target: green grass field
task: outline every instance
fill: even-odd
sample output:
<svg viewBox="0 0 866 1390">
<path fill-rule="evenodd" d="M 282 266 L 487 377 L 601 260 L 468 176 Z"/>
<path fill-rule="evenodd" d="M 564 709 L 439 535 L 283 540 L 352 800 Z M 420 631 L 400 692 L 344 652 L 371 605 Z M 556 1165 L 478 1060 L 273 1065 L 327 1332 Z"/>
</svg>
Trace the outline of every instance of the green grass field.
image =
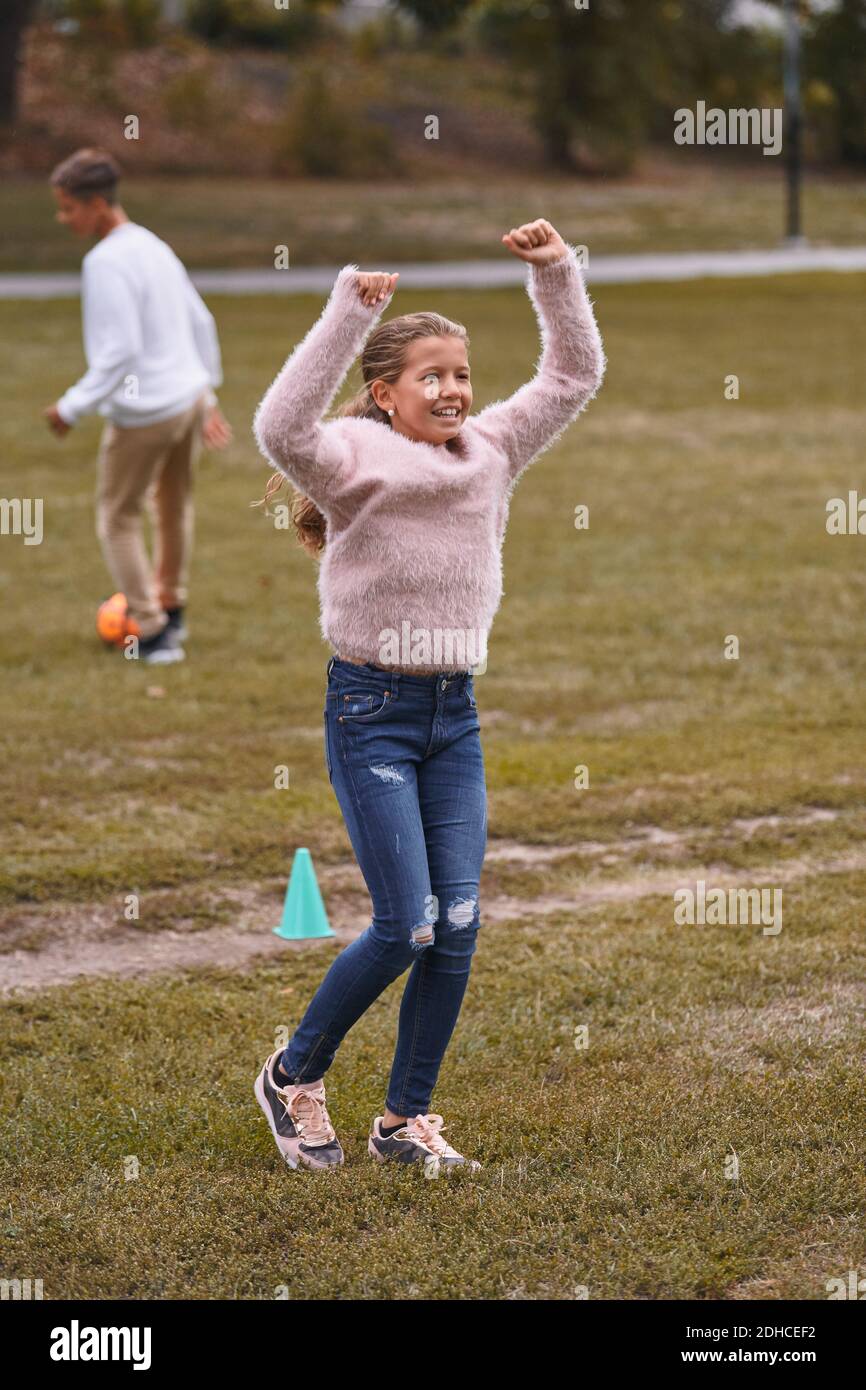
<svg viewBox="0 0 866 1390">
<path fill-rule="evenodd" d="M 434 167 L 427 181 L 246 180 L 192 176 L 179 179 L 136 177 L 123 186 L 123 203 L 130 215 L 165 237 L 190 268 L 271 267 L 276 245 L 287 245 L 292 266 L 356 262 L 362 245 L 365 264 L 496 256 L 518 210 L 529 219 L 540 208 L 572 243 L 589 245 L 593 254 L 772 248 L 778 245 L 784 230 L 784 188 L 781 168 L 759 173 L 699 166 L 693 161 L 675 171 L 629 179 L 578 180 L 551 176 L 508 178 L 494 172 L 480 181 L 443 176 Z M 77 270 L 85 246 L 53 222 L 53 198 L 44 179 L 7 179 L 0 191 L 0 271 Z M 804 182 L 802 226 L 815 245 L 861 245 L 866 243 L 866 204 L 863 179 L 813 174 Z"/>
<path fill-rule="evenodd" d="M 603 1298 L 826 1298 L 825 1283 L 863 1265 L 864 758 L 863 538 L 826 534 L 825 505 L 862 479 L 863 275 L 599 288 L 594 297 L 610 366 L 600 397 L 560 443 L 524 476 L 514 496 L 505 553 L 505 597 L 492 634 L 488 672 L 476 680 L 490 798 L 491 852 L 481 901 L 499 907 L 482 929 L 465 1006 L 433 1100 L 454 1145 L 482 1159 L 482 1173 L 435 1180 L 374 1165 L 366 1154 L 367 1126 L 383 1101 L 402 984 L 396 983 L 349 1035 L 329 1076 L 329 1106 L 348 1156 L 339 1175 L 287 1172 L 252 1096 L 252 1082 L 280 1027 L 293 1028 L 338 944 L 319 943 L 229 969 L 216 956 L 188 972 L 93 978 L 7 997 L 2 1009 L 2 1276 L 44 1278 L 45 1297 L 265 1298 L 416 1298 Z M 318 636 L 314 565 L 250 503 L 268 477 L 248 428 L 255 403 L 322 300 L 216 299 L 236 444 L 201 462 L 189 662 L 155 674 L 100 648 L 92 628 L 96 603 L 111 591 L 93 533 L 95 421 L 56 443 L 39 414 L 81 370 L 77 305 L 0 303 L 4 339 L 16 345 L 3 431 L 4 495 L 44 498 L 44 543 L 1 536 L 5 845 L 0 895 L 5 965 L 35 960 L 94 918 L 124 930 L 123 895 L 141 895 L 140 939 L 154 952 L 171 935 L 210 943 L 244 911 L 265 940 L 278 912 L 293 849 L 304 844 L 360 930 L 369 918 L 323 762 L 321 727 L 327 649 Z M 532 312 L 520 291 L 400 296 L 394 311 L 434 306 L 469 326 L 477 408 L 518 386 L 538 356 Z M 784 930 L 771 937 L 755 926 L 674 926 L 672 890 L 703 878 L 712 884 L 784 888 Z M 289 764 L 291 790 L 273 790 L 274 765 Z M 590 506 L 590 530 L 574 530 L 576 504 Z M 725 377 L 739 376 L 739 400 L 724 399 Z M 728 635 L 739 637 L 739 661 L 722 657 Z M 574 789 L 575 765 L 588 765 L 589 788 Z M 578 1026 L 589 1026 L 589 1048 L 574 1048 Z"/>
</svg>

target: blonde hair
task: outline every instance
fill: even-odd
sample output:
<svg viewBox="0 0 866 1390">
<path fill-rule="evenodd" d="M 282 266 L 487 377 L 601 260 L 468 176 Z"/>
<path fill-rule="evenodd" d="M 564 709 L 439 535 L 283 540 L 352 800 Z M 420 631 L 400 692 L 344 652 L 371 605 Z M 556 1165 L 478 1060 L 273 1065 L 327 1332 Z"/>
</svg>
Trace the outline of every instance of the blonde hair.
<svg viewBox="0 0 866 1390">
<path fill-rule="evenodd" d="M 376 420 L 391 427 L 391 420 L 387 413 L 377 405 L 370 389 L 373 382 L 380 380 L 393 385 L 405 369 L 408 348 L 414 341 L 426 337 L 459 337 L 469 349 L 469 339 L 466 327 L 432 311 L 423 311 L 400 316 L 377 326 L 366 342 L 360 358 L 364 388 L 338 410 L 338 417 L 351 416 Z M 293 487 L 290 514 L 300 544 L 313 558 L 318 558 L 325 549 L 327 538 L 326 519 L 312 500 Z M 267 504 L 287 480 L 282 471 L 271 474 L 264 496 L 260 501 L 267 511 Z"/>
</svg>

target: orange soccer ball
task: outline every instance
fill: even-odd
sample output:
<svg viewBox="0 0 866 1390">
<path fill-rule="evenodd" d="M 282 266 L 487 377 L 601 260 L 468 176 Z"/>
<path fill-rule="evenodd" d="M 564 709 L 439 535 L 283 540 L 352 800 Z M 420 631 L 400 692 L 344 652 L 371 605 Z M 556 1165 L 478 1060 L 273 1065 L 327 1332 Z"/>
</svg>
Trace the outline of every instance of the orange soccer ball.
<svg viewBox="0 0 866 1390">
<path fill-rule="evenodd" d="M 122 647 L 126 636 L 141 634 L 137 623 L 129 617 L 127 600 L 124 594 L 118 592 L 101 604 L 97 612 L 96 625 L 99 636 L 107 644 Z"/>
</svg>

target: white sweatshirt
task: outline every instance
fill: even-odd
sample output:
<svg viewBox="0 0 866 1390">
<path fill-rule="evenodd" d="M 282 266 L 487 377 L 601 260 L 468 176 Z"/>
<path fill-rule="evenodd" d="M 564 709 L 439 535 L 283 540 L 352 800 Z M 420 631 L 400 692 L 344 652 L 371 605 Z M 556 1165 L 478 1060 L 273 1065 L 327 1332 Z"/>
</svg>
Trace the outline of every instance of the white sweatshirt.
<svg viewBox="0 0 866 1390">
<path fill-rule="evenodd" d="M 94 410 L 124 428 L 150 425 L 184 411 L 205 391 L 213 403 L 213 389 L 222 382 L 220 351 L 214 320 L 173 250 L 152 232 L 133 222 L 125 222 L 114 228 L 84 256 L 82 271 L 82 314 L 87 373 L 56 402 L 61 417 L 70 425 Z"/>
</svg>

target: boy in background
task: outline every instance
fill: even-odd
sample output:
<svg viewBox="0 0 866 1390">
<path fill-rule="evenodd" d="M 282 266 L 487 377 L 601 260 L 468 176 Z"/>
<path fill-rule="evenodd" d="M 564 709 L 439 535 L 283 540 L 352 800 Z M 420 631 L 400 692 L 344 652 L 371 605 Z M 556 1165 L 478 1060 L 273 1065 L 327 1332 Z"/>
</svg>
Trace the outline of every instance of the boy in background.
<svg viewBox="0 0 866 1390">
<path fill-rule="evenodd" d="M 84 256 L 82 270 L 83 334 L 88 371 L 44 412 L 49 426 L 60 438 L 86 414 L 97 412 L 107 419 L 98 454 L 97 532 L 114 584 L 127 597 L 129 616 L 139 628 L 139 656 L 150 665 L 183 660 L 184 620 L 194 522 L 192 492 L 194 471 L 201 444 L 219 449 L 229 443 L 232 431 L 218 407 L 214 390 L 222 381 L 220 349 L 214 320 L 172 249 L 147 229 L 131 221 L 116 199 L 121 170 L 111 155 L 99 149 L 80 149 L 55 168 L 50 179 L 60 224 L 98 243 Z M 155 567 L 150 564 L 143 538 L 142 506 L 152 499 L 155 525 Z"/>
</svg>

